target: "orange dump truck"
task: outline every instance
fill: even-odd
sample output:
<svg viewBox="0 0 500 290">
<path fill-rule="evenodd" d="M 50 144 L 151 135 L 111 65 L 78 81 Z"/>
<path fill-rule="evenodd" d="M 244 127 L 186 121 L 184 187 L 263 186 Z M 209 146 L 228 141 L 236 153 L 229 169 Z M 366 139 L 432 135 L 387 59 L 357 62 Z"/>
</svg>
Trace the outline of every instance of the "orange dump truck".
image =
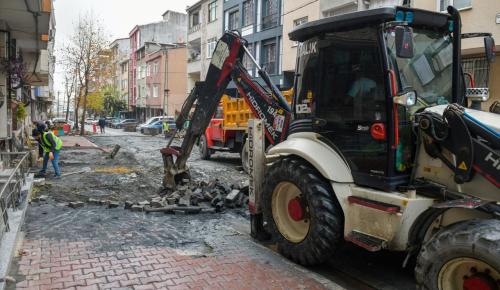
<svg viewBox="0 0 500 290">
<path fill-rule="evenodd" d="M 245 171 L 247 170 L 247 149 L 246 144 L 248 120 L 254 118 L 254 116 L 249 107 L 243 98 L 233 98 L 227 95 L 223 95 L 215 116 L 211 119 L 210 123 L 205 132 L 200 138 L 199 145 L 200 154 L 202 159 L 209 159 L 212 153 L 216 151 L 224 151 L 228 152 L 239 153 L 242 160 L 242 164 Z M 281 91 L 288 101 L 291 102 L 292 90 Z"/>
</svg>

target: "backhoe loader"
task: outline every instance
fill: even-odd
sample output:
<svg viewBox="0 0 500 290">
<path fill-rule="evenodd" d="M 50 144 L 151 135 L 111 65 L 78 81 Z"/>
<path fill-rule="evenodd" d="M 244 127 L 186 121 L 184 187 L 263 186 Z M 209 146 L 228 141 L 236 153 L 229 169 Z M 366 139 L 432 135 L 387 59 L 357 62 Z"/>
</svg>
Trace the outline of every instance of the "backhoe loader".
<svg viewBox="0 0 500 290">
<path fill-rule="evenodd" d="M 293 101 L 291 107 L 256 63 L 267 89 L 249 76 L 241 62 L 244 55 L 255 61 L 245 48 L 245 41 L 235 32 L 226 32 L 217 44 L 205 82 L 198 84 L 188 98 L 177 121 L 180 128 L 194 107 L 189 129 L 181 147 L 168 146 L 162 150 L 165 167 L 164 185 L 168 189 L 174 188 L 178 180 L 189 175 L 186 161 L 196 141 L 205 130 L 228 83 L 232 80 L 257 118 L 249 121 L 249 135 L 250 209 L 252 236 L 257 239 L 271 238 L 282 255 L 304 266 L 326 262 L 344 242 L 350 242 L 367 251 L 406 251 L 405 265 L 415 257 L 415 276 L 419 289 L 500 289 L 500 115 L 469 109 L 470 100 L 487 99 L 487 88 L 466 89 L 460 61 L 461 25 L 459 12 L 450 6 L 447 14 L 402 7 L 388 7 L 330 17 L 304 24 L 289 33 L 290 39 L 299 42 Z M 494 40 L 486 35 L 485 48 L 489 59 L 494 60 Z"/>
</svg>

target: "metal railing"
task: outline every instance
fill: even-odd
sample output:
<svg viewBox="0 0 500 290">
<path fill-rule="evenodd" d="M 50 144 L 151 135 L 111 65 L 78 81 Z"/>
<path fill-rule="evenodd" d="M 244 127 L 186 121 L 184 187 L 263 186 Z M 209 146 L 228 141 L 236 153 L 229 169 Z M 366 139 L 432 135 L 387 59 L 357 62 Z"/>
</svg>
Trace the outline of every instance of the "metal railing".
<svg viewBox="0 0 500 290">
<path fill-rule="evenodd" d="M 11 209 L 16 210 L 22 199 L 26 197 L 21 195 L 21 190 L 26 181 L 25 179 L 29 168 L 29 152 L 0 152 L 0 161 L 3 162 L 5 172 L 5 170 L 11 171 L 7 179 L 7 175 L 0 177 L 0 243 L 4 234 L 4 233 L 10 231 L 9 227 L 8 210 Z"/>
</svg>

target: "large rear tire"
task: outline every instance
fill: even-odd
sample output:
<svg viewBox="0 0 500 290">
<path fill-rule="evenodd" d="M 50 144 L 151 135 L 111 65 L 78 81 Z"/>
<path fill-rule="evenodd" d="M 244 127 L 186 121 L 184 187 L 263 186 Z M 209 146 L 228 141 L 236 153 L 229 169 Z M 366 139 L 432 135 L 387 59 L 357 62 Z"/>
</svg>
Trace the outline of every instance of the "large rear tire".
<svg viewBox="0 0 500 290">
<path fill-rule="evenodd" d="M 207 141 L 205 136 L 204 134 L 200 136 L 199 145 L 199 151 L 201 159 L 206 160 L 210 159 L 211 153 L 209 148 L 208 147 Z"/>
<path fill-rule="evenodd" d="M 415 275 L 419 289 L 432 290 L 449 290 L 462 289 L 466 290 L 481 289 L 487 289 L 496 290 L 500 289 L 500 220 L 471 220 L 451 225 L 438 233 L 423 245 L 418 257 L 415 271 Z"/>
<path fill-rule="evenodd" d="M 278 246 L 278 251 L 286 257 L 302 265 L 313 265 L 323 263 L 334 253 L 342 239 L 343 231 L 343 215 L 330 184 L 322 178 L 320 174 L 305 161 L 292 158 L 285 158 L 274 163 L 267 174 L 263 190 L 263 213 L 268 229 Z"/>
<path fill-rule="evenodd" d="M 248 139 L 247 139 L 242 147 L 240 154 L 240 158 L 242 162 L 242 167 L 245 173 L 249 173 L 249 154 Z"/>
</svg>

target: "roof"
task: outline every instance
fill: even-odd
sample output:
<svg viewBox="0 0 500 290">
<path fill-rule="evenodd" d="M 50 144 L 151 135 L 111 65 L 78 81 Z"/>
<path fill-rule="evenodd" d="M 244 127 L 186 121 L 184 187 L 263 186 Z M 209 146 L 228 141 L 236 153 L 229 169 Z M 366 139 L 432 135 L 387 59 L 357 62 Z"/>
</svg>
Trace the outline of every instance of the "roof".
<svg viewBox="0 0 500 290">
<path fill-rule="evenodd" d="M 325 18 L 300 25 L 289 33 L 290 40 L 297 41 L 304 41 L 320 34 L 330 32 L 351 30 L 360 27 L 370 25 L 375 25 L 394 20 L 395 19 L 396 11 L 400 10 L 405 11 L 410 11 L 414 13 L 413 26 L 429 26 L 443 28 L 447 28 L 449 17 L 450 15 L 431 11 L 402 7 L 386 7 L 382 8 L 368 10 L 344 14 L 336 16 Z"/>
</svg>

